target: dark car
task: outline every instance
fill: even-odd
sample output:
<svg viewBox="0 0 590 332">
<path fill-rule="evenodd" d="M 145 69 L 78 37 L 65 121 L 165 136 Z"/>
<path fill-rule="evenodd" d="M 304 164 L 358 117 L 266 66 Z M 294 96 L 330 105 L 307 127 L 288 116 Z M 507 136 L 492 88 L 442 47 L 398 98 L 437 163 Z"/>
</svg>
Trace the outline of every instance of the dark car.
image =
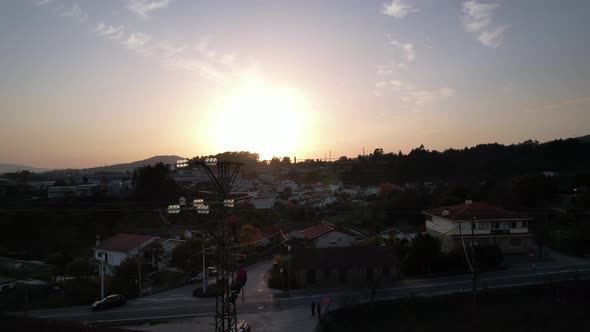
<svg viewBox="0 0 590 332">
<path fill-rule="evenodd" d="M 121 306 L 126 303 L 126 298 L 122 295 L 118 294 L 114 294 L 108 296 L 101 300 L 94 302 L 92 306 L 92 310 L 97 311 L 115 307 Z"/>
</svg>

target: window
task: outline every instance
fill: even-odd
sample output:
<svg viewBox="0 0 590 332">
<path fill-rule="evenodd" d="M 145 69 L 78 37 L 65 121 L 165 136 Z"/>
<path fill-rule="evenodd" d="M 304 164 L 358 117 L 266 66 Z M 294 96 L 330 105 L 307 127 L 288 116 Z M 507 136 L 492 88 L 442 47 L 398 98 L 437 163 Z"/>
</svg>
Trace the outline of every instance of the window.
<svg viewBox="0 0 590 332">
<path fill-rule="evenodd" d="M 480 229 L 490 229 L 491 227 L 491 223 L 489 222 L 478 222 L 477 224 L 477 228 Z"/>
<path fill-rule="evenodd" d="M 97 255 L 98 258 L 102 258 L 102 252 L 98 252 Z"/>
<path fill-rule="evenodd" d="M 512 238 L 510 239 L 509 240 L 509 246 L 516 247 L 521 247 L 521 239 L 519 238 Z"/>
<path fill-rule="evenodd" d="M 498 221 L 494 222 L 493 223 L 493 228 L 496 229 L 500 229 L 500 222 L 496 222 Z"/>
<path fill-rule="evenodd" d="M 517 226 L 517 222 L 516 221 L 512 221 L 511 224 L 511 228 L 519 228 Z"/>
<path fill-rule="evenodd" d="M 522 226 L 523 228 L 527 228 L 527 221 L 522 221 Z"/>
</svg>

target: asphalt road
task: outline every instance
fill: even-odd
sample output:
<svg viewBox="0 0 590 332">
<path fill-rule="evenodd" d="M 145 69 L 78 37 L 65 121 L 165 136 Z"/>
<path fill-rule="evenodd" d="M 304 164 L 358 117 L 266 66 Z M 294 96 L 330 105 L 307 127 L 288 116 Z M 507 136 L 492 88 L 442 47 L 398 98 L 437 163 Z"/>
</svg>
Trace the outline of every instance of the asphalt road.
<svg viewBox="0 0 590 332">
<path fill-rule="evenodd" d="M 92 312 L 89 306 L 31 311 L 30 315 L 36 317 L 86 322 L 111 324 L 152 320 L 165 320 L 214 315 L 215 298 L 192 298 L 191 291 L 198 285 L 189 285 L 174 290 L 139 299 L 128 301 L 125 306 L 98 312 Z M 262 279 L 256 277 L 255 271 L 264 272 L 269 268 L 264 263 L 251 269 L 244 303 L 240 297 L 237 302 L 238 313 L 245 314 L 287 310 L 304 306 L 309 306 L 312 300 L 319 302 L 325 297 L 330 297 L 331 308 L 363 302 L 370 300 L 370 290 L 355 288 L 337 288 L 299 291 L 288 294 L 267 289 Z M 590 263 L 570 264 L 544 266 L 538 267 L 536 273 L 528 268 L 486 273 L 481 274 L 478 280 L 478 289 L 489 288 L 515 287 L 544 282 L 569 280 L 575 278 L 590 279 Z M 382 300 L 413 296 L 432 296 L 460 292 L 470 292 L 472 285 L 471 274 L 447 277 L 400 281 L 393 287 L 376 289 L 375 300 Z"/>
</svg>

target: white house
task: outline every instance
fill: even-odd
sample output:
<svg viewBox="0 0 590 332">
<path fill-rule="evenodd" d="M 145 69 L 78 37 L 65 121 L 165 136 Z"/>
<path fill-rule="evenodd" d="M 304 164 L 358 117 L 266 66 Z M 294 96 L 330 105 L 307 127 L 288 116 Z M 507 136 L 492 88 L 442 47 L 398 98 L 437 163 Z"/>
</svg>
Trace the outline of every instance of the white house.
<svg viewBox="0 0 590 332">
<path fill-rule="evenodd" d="M 335 247 L 351 247 L 355 241 L 355 235 L 343 229 L 337 229 L 333 226 L 325 223 L 320 224 L 306 229 L 302 231 L 308 247 L 324 248 Z"/>
<path fill-rule="evenodd" d="M 114 267 L 119 266 L 127 257 L 133 257 L 138 255 L 138 251 L 143 249 L 158 239 L 157 237 L 146 235 L 129 234 L 125 233 L 119 233 L 103 241 L 98 241 L 97 245 L 94 250 L 95 254 L 94 255 L 97 260 L 103 260 L 107 268 L 106 273 L 111 275 Z"/>
<path fill-rule="evenodd" d="M 497 245 L 506 253 L 528 252 L 533 246 L 533 234 L 529 232 L 528 226 L 532 218 L 517 212 L 507 210 L 485 203 L 473 203 L 469 200 L 464 204 L 437 208 L 423 211 L 426 216 L 426 232 L 441 239 L 443 251 L 448 251 L 458 245 L 470 244 L 472 236 L 472 223 L 473 225 L 473 238 L 478 245 Z"/>
</svg>

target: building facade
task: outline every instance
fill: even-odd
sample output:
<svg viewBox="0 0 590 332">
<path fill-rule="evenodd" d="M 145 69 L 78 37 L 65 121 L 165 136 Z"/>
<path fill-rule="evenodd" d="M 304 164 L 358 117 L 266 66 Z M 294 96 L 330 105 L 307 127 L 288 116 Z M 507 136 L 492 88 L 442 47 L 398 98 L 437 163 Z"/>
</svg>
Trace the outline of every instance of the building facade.
<svg viewBox="0 0 590 332">
<path fill-rule="evenodd" d="M 447 252 L 459 245 L 470 244 L 473 238 L 476 245 L 498 245 L 504 253 L 521 253 L 531 251 L 534 247 L 533 233 L 529 232 L 529 224 L 533 219 L 526 215 L 511 211 L 486 203 L 473 203 L 467 200 L 465 204 L 437 208 L 423 211 L 426 216 L 425 226 L 426 232 L 441 239 L 442 250 Z"/>
<path fill-rule="evenodd" d="M 385 284 L 399 279 L 399 269 L 398 256 L 391 248 L 355 247 L 348 248 L 298 248 L 294 250 L 291 263 L 293 268 L 295 280 L 298 287 L 312 287 L 316 285 L 332 285 L 345 284 L 355 286 L 368 286 L 374 283 Z"/>
</svg>

